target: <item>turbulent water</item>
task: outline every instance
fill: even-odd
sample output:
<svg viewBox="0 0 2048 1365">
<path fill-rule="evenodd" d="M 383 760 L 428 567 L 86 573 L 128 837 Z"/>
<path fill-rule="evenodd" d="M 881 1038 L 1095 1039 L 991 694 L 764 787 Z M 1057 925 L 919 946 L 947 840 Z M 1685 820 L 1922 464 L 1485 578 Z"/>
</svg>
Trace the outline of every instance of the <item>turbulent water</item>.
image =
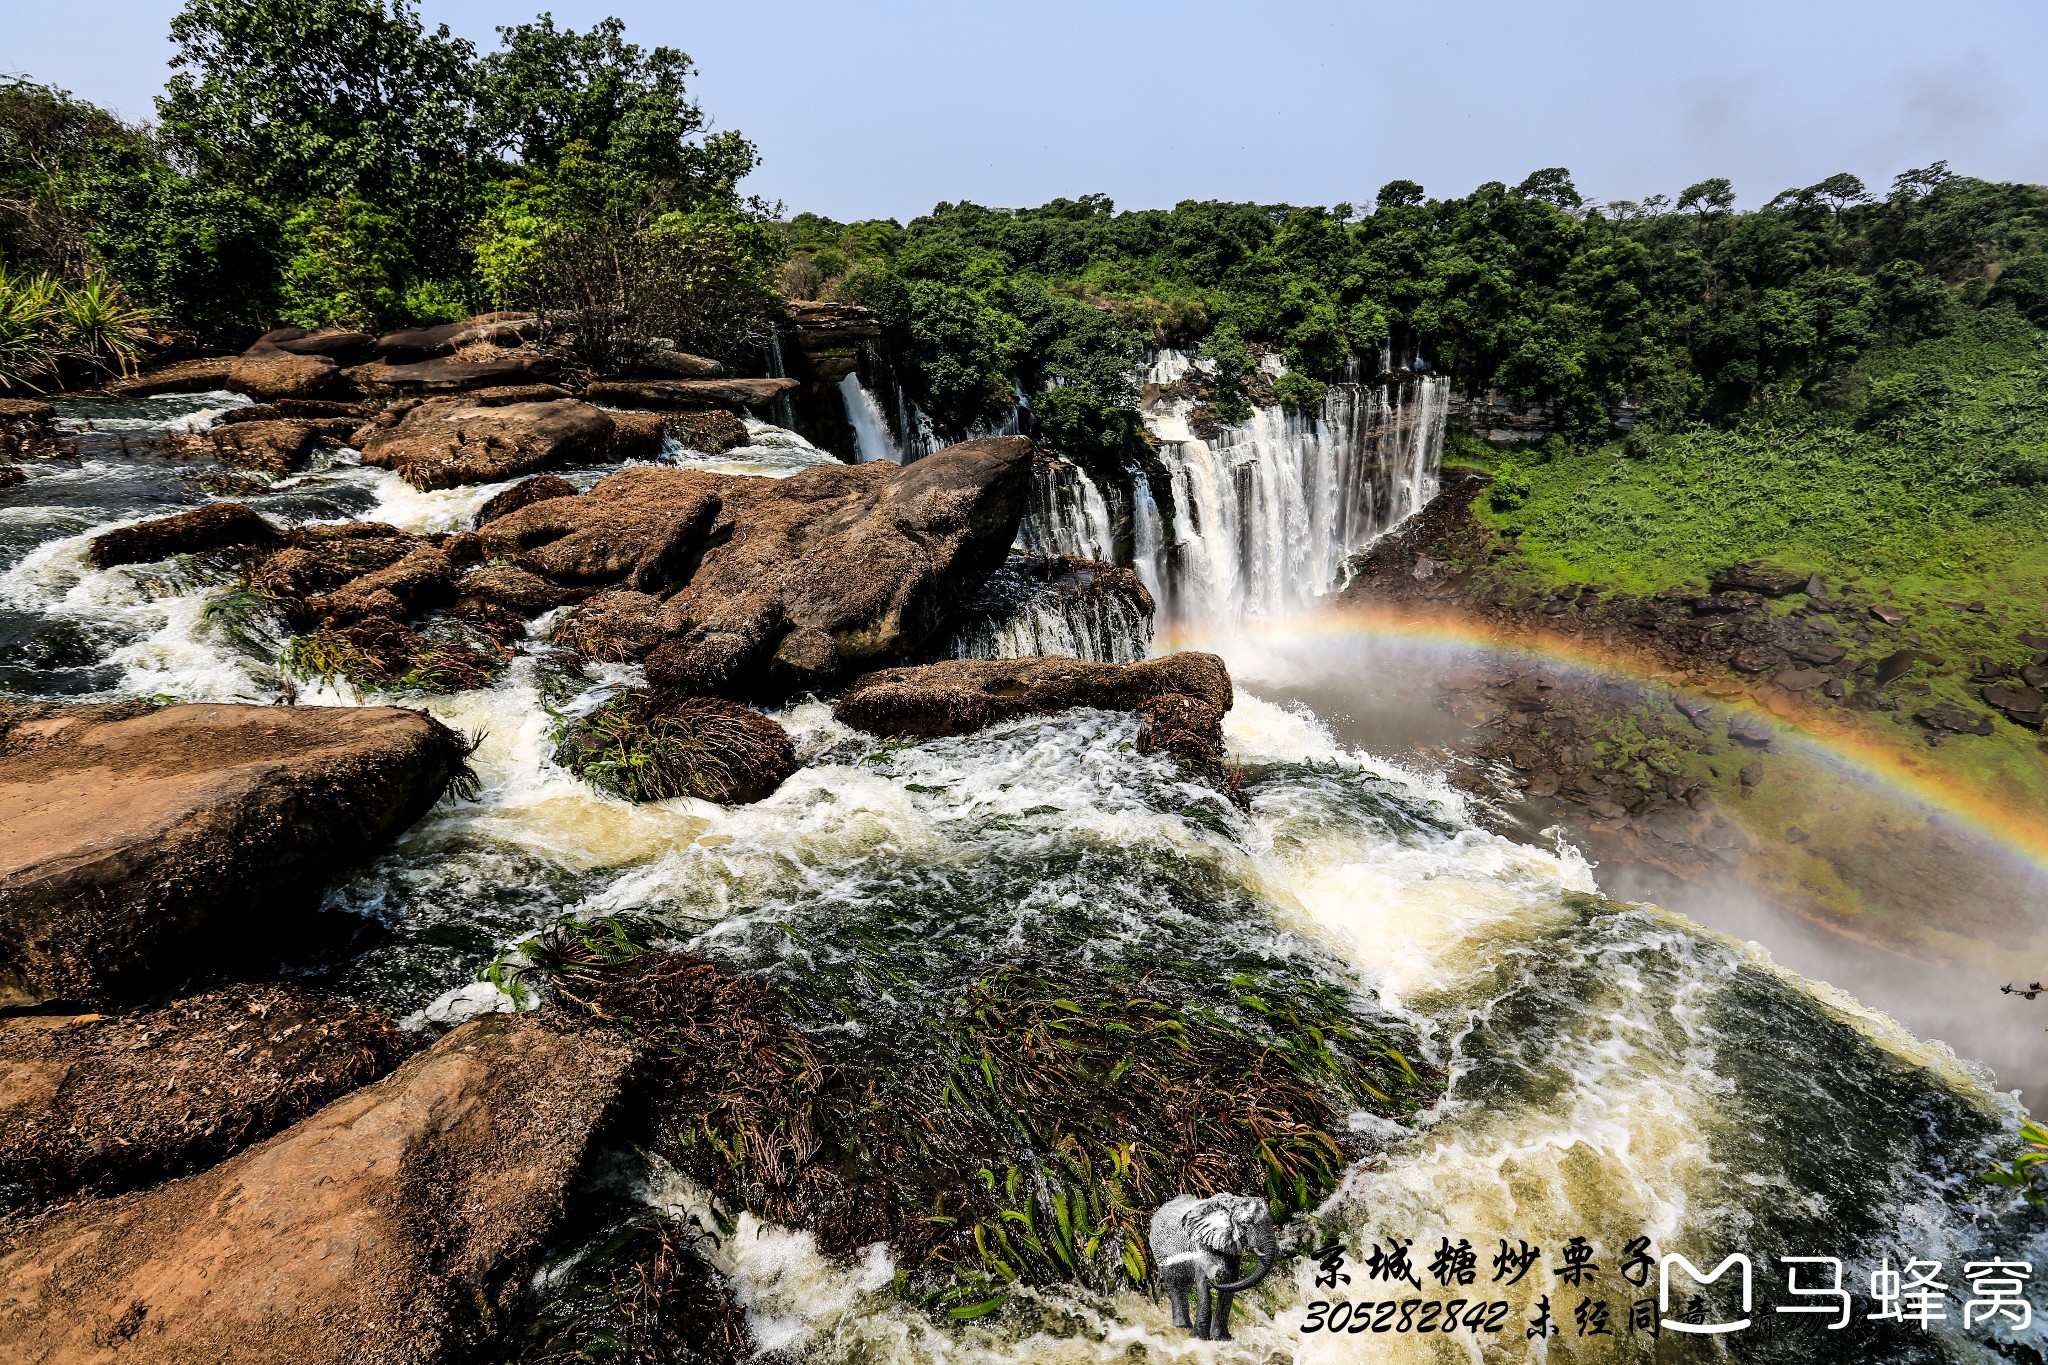
<svg viewBox="0 0 2048 1365">
<path fill-rule="evenodd" d="M 767 802 L 728 810 L 684 799 L 638 806 L 600 796 L 551 762 L 553 716 L 590 708 L 634 670 L 564 678 L 536 648 L 487 691 L 404 699 L 481 738 L 478 800 L 442 806 L 328 898 L 359 929 L 351 947 L 316 970 L 328 986 L 409 1014 L 467 981 L 506 944 L 563 912 L 644 911 L 672 925 L 679 941 L 790 987 L 854 991 L 858 1032 L 933 1004 L 991 961 L 1050 952 L 1115 960 L 1176 945 L 1198 963 L 1245 957 L 1345 979 L 1415 1025 L 1449 1092 L 1410 1129 L 1358 1117 L 1375 1150 L 1295 1241 L 1344 1244 L 1350 1284 L 1320 1288 L 1310 1260 L 1251 1295 L 1230 1346 L 1198 1346 L 1171 1331 L 1163 1306 L 1136 1294 L 1027 1293 L 989 1319 L 950 1324 L 900 1299 L 881 1249 L 847 1266 L 822 1259 L 807 1235 L 744 1217 L 715 1248 L 761 1346 L 820 1361 L 1503 1360 L 1967 1361 L 2037 1357 L 2042 1330 L 1962 1324 L 1963 1261 L 2048 1258 L 2038 1218 L 1974 1179 L 2016 1117 L 1987 1076 L 1833 991 L 1778 970 L 1764 953 L 1652 908 L 1602 900 L 1595 871 L 1569 848 L 1522 845 L 1483 831 L 1442 780 L 1338 743 L 1318 717 L 1240 692 L 1226 732 L 1247 802 L 1238 810 L 1132 746 L 1132 719 L 1084 711 L 906 747 L 847 732 L 815 701 L 781 712 L 807 765 Z M 65 407 L 85 441 L 78 463 L 42 462 L 0 496 L 0 687 L 34 696 L 273 700 L 282 693 L 276 628 L 199 570 L 174 564 L 92 571 L 83 553 L 92 532 L 203 502 L 210 468 L 154 453 L 146 438 L 239 400 L 208 396 Z M 1341 572 L 1340 547 L 1428 491 L 1426 471 L 1343 454 L 1387 450 L 1389 403 L 1370 442 L 1327 410 L 1313 432 L 1287 418 L 1179 455 L 1189 479 L 1277 449 L 1291 473 L 1232 478 L 1237 544 L 1260 546 L 1260 575 L 1236 571 L 1245 613 L 1314 609 L 1297 595 Z M 1627 1325 L 1636 1290 L 1618 1278 L 1624 1246 L 1641 1236 L 1706 1268 L 1742 1251 L 1757 1261 L 1755 1326 L 1731 1337 L 1649 1343 Z M 1862 1320 L 1835 1334 L 1819 1318 L 1782 1316 L 1783 1255 L 1842 1256 L 1859 1294 L 1881 1258 L 1941 1260 L 1955 1297 L 1935 1329 Z M 420 531 L 464 525 L 494 487 L 422 494 L 343 455 L 244 498 L 276 519 L 374 517 Z M 1473 1300 L 1506 1302 L 1499 1330 L 1305 1332 L 1311 1302 L 1451 1298 L 1420 1271 L 1443 1237 L 1478 1251 Z M 669 461 L 777 476 L 826 459 L 789 433 L 756 424 L 750 446 L 713 458 L 671 449 Z M 1407 1239 L 1426 1291 L 1369 1280 L 1367 1247 Z M 1493 1284 L 1491 1259 L 1500 1240 L 1542 1247 L 1539 1264 L 1513 1287 Z M 1576 1290 L 1555 1274 L 1568 1238 L 1589 1238 L 1601 1276 Z M 680 1176 L 651 1172 L 644 1196 L 679 1211 L 702 1199 Z M 1610 1335 L 1579 1337 L 1573 1311 L 1583 1297 L 1611 1304 Z M 1177 538 L 1224 536 L 1225 521 L 1176 507 Z M 888 954 L 889 989 L 861 994 L 863 954 Z M 1539 1294 L 1547 1295 L 1561 1334 L 1528 1336 Z M 1329 544 L 1288 544 L 1297 517 Z M 1336 498 L 1314 481 L 1350 468 Z"/>
</svg>

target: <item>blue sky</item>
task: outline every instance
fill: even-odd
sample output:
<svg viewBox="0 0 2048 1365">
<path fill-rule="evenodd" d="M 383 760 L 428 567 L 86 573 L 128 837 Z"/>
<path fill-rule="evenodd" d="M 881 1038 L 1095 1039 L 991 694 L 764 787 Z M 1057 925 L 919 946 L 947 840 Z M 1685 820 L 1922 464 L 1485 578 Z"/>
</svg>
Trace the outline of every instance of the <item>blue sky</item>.
<svg viewBox="0 0 2048 1365">
<path fill-rule="evenodd" d="M 1165 206 L 1185 197 L 1363 203 L 1386 180 L 1404 176 L 1442 195 L 1564 164 L 1591 198 L 1632 198 L 1729 175 L 1747 205 L 1845 169 L 1880 191 L 1899 170 L 1947 157 L 1954 169 L 1991 178 L 2048 181 L 2048 8 L 2041 0 L 1949 0 L 1940 6 L 1876 0 L 1719 0 L 1719 4 L 1605 0 L 1230 4 L 1032 3 L 711 4 L 572 0 L 547 6 L 578 28 L 616 12 L 637 42 L 681 46 L 701 67 L 696 90 L 719 126 L 739 128 L 758 142 L 766 162 L 748 186 L 767 197 L 841 218 L 914 215 L 945 199 L 1014 206 L 1103 191 L 1124 207 Z M 166 69 L 166 27 L 178 0 L 0 0 L 0 70 L 27 72 L 133 116 L 146 116 Z M 493 25 L 527 19 L 542 5 L 425 0 L 423 14 L 487 45 Z"/>
</svg>

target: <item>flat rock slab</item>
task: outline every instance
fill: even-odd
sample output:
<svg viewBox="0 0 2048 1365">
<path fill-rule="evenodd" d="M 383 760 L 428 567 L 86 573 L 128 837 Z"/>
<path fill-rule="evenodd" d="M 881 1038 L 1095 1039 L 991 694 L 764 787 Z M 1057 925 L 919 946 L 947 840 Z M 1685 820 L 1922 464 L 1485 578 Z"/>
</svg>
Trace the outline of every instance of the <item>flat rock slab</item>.
<svg viewBox="0 0 2048 1365">
<path fill-rule="evenodd" d="M 764 407 L 796 391 L 801 386 L 793 379 L 756 378 L 752 379 L 691 379 L 593 382 L 586 387 L 585 396 L 593 402 L 628 408 L 675 409 L 718 407 Z"/>
<path fill-rule="evenodd" d="M 42 704 L 0 708 L 0 1005 L 23 1005 L 63 999 L 95 1003 L 134 996 L 185 976 L 199 961 L 236 953 L 255 932 L 273 955 L 301 924 L 306 904 L 324 878 L 381 845 L 425 814 L 464 765 L 465 742 L 424 713 L 402 709 L 126 704 L 101 707 Z"/>
<path fill-rule="evenodd" d="M 518 311 L 500 311 L 475 316 L 463 321 L 391 332 L 376 339 L 377 351 L 388 359 L 447 355 L 464 346 L 485 344 L 508 348 L 515 347 L 538 335 L 540 320 L 535 313 Z"/>
<path fill-rule="evenodd" d="M 21 1016 L 0 1022 L 0 1190 L 18 1190 L 34 1201 L 119 1192 L 208 1167 L 393 1069 L 417 1044 L 384 1013 L 335 1002 L 297 985 L 237 985 L 160 1008 L 113 1016 Z"/>
<path fill-rule="evenodd" d="M 495 1016 L 462 1026 L 397 1070 L 217 1168 L 146 1191 L 56 1211 L 0 1230 L 0 1359 L 23 1362 L 117 1361 L 148 1365 L 209 1361 L 350 1365 L 467 1359 L 523 1295 L 579 1170 L 617 1111 L 639 1053 L 618 1031 L 545 1014 Z"/>
<path fill-rule="evenodd" d="M 1205 768 L 1221 763 L 1221 717 L 1232 705 L 1232 684 L 1222 659 L 1208 653 L 1188 652 L 1124 665 L 1051 657 L 991 660 L 955 660 L 879 671 L 854 680 L 834 709 L 837 719 L 856 728 L 888 737 L 928 737 L 969 733 L 1003 721 L 1085 707 L 1137 712 L 1147 720 L 1138 748 L 1165 750 Z"/>
<path fill-rule="evenodd" d="M 649 454 L 661 449 L 661 432 L 639 423 L 621 423 L 599 408 L 571 399 L 500 404 L 441 397 L 388 412 L 355 433 L 364 464 L 391 469 L 413 486 L 425 490 L 510 479 L 546 468 Z"/>
<path fill-rule="evenodd" d="M 229 370 L 226 383 L 228 389 L 265 401 L 315 398 L 336 388 L 342 375 L 338 361 L 327 355 L 298 353 L 259 343 L 234 361 Z"/>
<path fill-rule="evenodd" d="M 481 360 L 467 360 L 445 357 L 404 364 L 376 363 L 350 367 L 345 373 L 348 381 L 373 392 L 417 392 L 450 393 L 496 386 L 522 384 L 545 380 L 553 375 L 553 366 L 539 354 L 506 352 L 505 356 Z"/>
<path fill-rule="evenodd" d="M 237 358 L 232 355 L 194 359 L 155 368 L 136 375 L 112 381 L 105 386 L 105 392 L 118 397 L 144 397 L 169 393 L 208 392 L 227 389 L 229 376 Z"/>
</svg>

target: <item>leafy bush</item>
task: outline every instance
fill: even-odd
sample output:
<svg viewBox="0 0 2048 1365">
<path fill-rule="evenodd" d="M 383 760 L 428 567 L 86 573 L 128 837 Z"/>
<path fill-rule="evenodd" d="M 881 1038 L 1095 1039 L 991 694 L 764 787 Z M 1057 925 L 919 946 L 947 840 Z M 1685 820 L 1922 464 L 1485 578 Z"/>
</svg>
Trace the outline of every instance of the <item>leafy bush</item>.
<svg viewBox="0 0 2048 1365">
<path fill-rule="evenodd" d="M 96 273 L 73 285 L 47 275 L 8 274 L 0 265 L 0 389 L 35 388 L 39 381 L 54 378 L 69 363 L 93 373 L 133 371 L 154 314 L 130 302 L 117 285 Z"/>
<path fill-rule="evenodd" d="M 1274 380 L 1273 391 L 1275 399 L 1283 405 L 1310 415 L 1319 413 L 1327 396 L 1328 385 L 1299 372 L 1291 370 Z"/>
<path fill-rule="evenodd" d="M 1520 463 L 1511 459 L 1503 459 L 1494 466 L 1488 493 L 1488 502 L 1495 511 L 1512 511 L 1522 506 L 1531 495 L 1532 485 L 1529 473 Z"/>
</svg>

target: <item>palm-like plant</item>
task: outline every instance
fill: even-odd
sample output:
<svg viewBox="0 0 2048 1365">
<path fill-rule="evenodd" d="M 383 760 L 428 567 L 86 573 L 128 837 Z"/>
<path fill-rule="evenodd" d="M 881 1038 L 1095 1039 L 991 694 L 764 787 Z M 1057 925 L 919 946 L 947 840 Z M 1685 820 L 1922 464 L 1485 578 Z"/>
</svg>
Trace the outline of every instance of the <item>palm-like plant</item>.
<svg viewBox="0 0 2048 1365">
<path fill-rule="evenodd" d="M 154 312 L 131 302 L 116 283 L 94 272 L 74 285 L 45 273 L 10 272 L 0 263 L 0 390 L 37 389 L 39 381 L 52 377 L 62 362 L 73 359 L 93 368 L 112 368 L 128 374 L 137 366 Z"/>
<path fill-rule="evenodd" d="M 76 285 L 57 289 L 57 309 L 63 353 L 93 366 L 111 366 L 124 374 L 133 373 L 141 357 L 140 343 L 148 337 L 150 324 L 156 319 L 153 311 L 130 301 L 118 285 L 102 275 L 92 274 Z"/>
<path fill-rule="evenodd" d="M 0 265 L 0 390 L 36 387 L 35 380 L 48 374 L 55 362 L 54 332 L 57 313 L 56 286 L 48 275 L 29 275 L 10 272 Z"/>
</svg>

